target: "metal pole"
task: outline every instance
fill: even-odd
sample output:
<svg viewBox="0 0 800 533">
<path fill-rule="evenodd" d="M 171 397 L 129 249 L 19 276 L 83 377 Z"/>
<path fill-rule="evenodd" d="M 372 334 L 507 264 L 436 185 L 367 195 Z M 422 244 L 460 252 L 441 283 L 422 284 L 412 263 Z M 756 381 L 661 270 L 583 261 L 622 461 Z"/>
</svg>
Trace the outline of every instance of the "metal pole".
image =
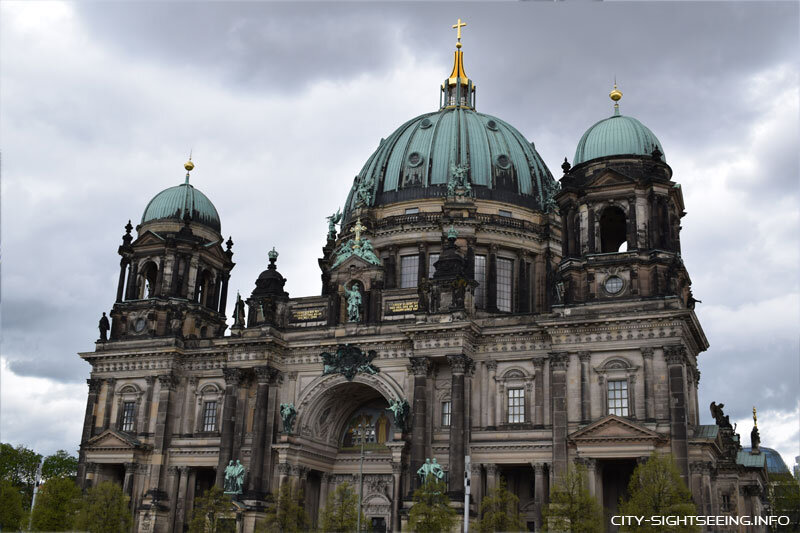
<svg viewBox="0 0 800 533">
<path fill-rule="evenodd" d="M 43 461 L 40 461 L 37 467 L 37 470 L 35 475 L 33 493 L 29 520 L 28 527 L 29 532 L 32 527 L 32 519 L 34 508 L 36 503 L 36 499 L 41 479 Z"/>
<path fill-rule="evenodd" d="M 365 432 L 366 428 L 362 421 L 359 425 L 361 436 L 361 446 L 360 459 L 359 482 L 358 503 L 357 532 L 361 531 L 362 496 L 363 492 L 363 475 L 364 453 Z"/>
<path fill-rule="evenodd" d="M 464 533 L 468 533 L 469 529 L 469 512 L 471 488 L 471 457 L 467 454 L 465 457 L 464 482 L 464 491 L 465 495 L 464 504 L 464 525 L 463 529 Z"/>
</svg>

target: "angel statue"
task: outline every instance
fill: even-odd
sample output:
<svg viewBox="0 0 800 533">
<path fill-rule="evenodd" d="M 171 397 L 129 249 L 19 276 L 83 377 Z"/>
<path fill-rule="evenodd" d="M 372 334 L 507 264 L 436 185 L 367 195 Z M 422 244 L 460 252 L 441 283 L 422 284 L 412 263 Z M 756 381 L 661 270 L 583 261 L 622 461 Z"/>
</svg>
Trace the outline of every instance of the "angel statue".
<svg viewBox="0 0 800 533">
<path fill-rule="evenodd" d="M 337 212 L 325 218 L 328 220 L 328 240 L 335 240 L 337 235 L 336 226 L 340 222 L 342 218 L 341 209 L 338 209 Z"/>
</svg>

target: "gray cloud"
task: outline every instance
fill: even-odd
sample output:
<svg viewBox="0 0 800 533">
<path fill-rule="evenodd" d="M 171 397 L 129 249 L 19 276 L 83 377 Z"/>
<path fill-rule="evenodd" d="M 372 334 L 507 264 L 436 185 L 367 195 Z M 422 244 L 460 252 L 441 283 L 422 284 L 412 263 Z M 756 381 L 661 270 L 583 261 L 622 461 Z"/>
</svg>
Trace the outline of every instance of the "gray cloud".
<svg viewBox="0 0 800 533">
<path fill-rule="evenodd" d="M 683 255 L 693 279 L 699 315 L 713 347 L 701 357 L 701 403 L 724 401 L 734 419 L 746 419 L 752 403 L 786 413 L 798 402 L 797 150 L 797 3 L 543 3 L 453 4 L 85 3 L 33 14 L 37 5 L 2 4 L 0 130 L 3 141 L 3 356 L 13 374 L 69 382 L 83 381 L 89 369 L 74 353 L 93 349 L 99 313 L 112 306 L 118 269 L 116 250 L 127 219 L 136 223 L 148 200 L 160 190 L 183 181 L 182 160 L 193 147 L 197 164 L 191 181 L 213 200 L 222 218 L 223 232 L 236 241 L 232 285 L 248 295 L 272 245 L 280 250 L 279 266 L 294 297 L 319 292 L 318 258 L 326 229 L 324 217 L 343 203 L 353 178 L 380 140 L 409 117 L 436 109 L 439 83 L 450 73 L 454 36 L 449 27 L 458 15 L 469 23 L 464 35 L 466 70 L 478 85 L 478 110 L 505 118 L 534 143 L 557 178 L 562 157 L 572 159 L 576 142 L 588 126 L 612 113 L 607 95 L 615 73 L 623 90 L 622 113 L 638 117 L 659 136 L 686 197 L 688 215 L 683 222 Z M 12 435 L 33 441 L 35 426 L 20 424 Z"/>
</svg>

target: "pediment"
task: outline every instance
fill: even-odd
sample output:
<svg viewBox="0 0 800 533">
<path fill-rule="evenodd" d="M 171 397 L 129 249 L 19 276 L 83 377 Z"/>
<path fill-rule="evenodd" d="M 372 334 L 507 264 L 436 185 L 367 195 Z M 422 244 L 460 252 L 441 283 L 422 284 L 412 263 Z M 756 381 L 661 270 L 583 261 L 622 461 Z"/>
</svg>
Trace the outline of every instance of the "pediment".
<svg viewBox="0 0 800 533">
<path fill-rule="evenodd" d="M 592 178 L 586 183 L 585 188 L 595 188 L 619 185 L 632 185 L 636 183 L 635 180 L 615 170 L 608 169 Z"/>
<path fill-rule="evenodd" d="M 162 244 L 166 241 L 163 237 L 152 231 L 148 230 L 138 236 L 132 244 L 134 246 L 143 246 L 155 244 Z"/>
<path fill-rule="evenodd" d="M 568 436 L 569 441 L 576 444 L 589 443 L 628 441 L 641 441 L 664 440 L 664 436 L 658 433 L 629 420 L 615 415 L 609 415 L 575 432 Z"/>
<path fill-rule="evenodd" d="M 359 270 L 370 269 L 381 269 L 382 267 L 374 264 L 357 255 L 353 254 L 348 257 L 341 263 L 334 268 L 330 269 L 333 271 L 341 271 L 350 269 L 352 266 Z"/>
<path fill-rule="evenodd" d="M 86 442 L 85 448 L 96 450 L 100 449 L 109 450 L 130 450 L 144 448 L 143 444 L 137 439 L 112 429 L 108 429 Z"/>
</svg>

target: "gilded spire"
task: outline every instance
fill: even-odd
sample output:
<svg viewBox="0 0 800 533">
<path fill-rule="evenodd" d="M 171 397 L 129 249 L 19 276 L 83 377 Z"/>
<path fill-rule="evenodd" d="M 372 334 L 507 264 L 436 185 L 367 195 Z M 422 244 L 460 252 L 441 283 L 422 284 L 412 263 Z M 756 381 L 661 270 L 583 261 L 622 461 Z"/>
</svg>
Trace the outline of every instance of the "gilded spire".
<svg viewBox="0 0 800 533">
<path fill-rule="evenodd" d="M 462 45 L 461 40 L 461 28 L 468 25 L 459 18 L 457 24 L 453 25 L 452 28 L 457 30 L 457 40 L 456 47 L 457 49 L 454 53 L 454 64 L 452 72 L 448 80 L 448 85 L 454 85 L 458 83 L 465 85 L 469 84 L 469 79 L 465 73 L 463 62 L 463 53 L 461 50 Z"/>
<path fill-rule="evenodd" d="M 474 109 L 474 85 L 470 79 L 466 75 L 463 62 L 463 56 L 461 38 L 461 31 L 467 24 L 459 18 L 457 23 L 451 27 L 457 30 L 457 37 L 456 50 L 454 53 L 454 62 L 452 72 L 441 88 L 442 96 L 441 107 L 462 107 Z"/>
<path fill-rule="evenodd" d="M 757 427 L 757 415 L 756 408 L 754 405 L 752 410 L 753 414 L 754 427 Z"/>
<path fill-rule="evenodd" d="M 619 110 L 619 106 L 618 101 L 622 98 L 623 94 L 617 87 L 616 78 L 615 80 L 613 90 L 609 93 L 609 97 L 615 102 L 614 107 L 614 116 L 620 116 Z"/>
<path fill-rule="evenodd" d="M 190 173 L 194 168 L 194 164 L 191 159 L 192 157 L 191 150 L 190 153 L 189 157 L 187 161 L 184 165 L 184 167 L 187 172 L 186 171 L 186 176 L 185 183 L 188 184 L 189 182 Z"/>
</svg>

